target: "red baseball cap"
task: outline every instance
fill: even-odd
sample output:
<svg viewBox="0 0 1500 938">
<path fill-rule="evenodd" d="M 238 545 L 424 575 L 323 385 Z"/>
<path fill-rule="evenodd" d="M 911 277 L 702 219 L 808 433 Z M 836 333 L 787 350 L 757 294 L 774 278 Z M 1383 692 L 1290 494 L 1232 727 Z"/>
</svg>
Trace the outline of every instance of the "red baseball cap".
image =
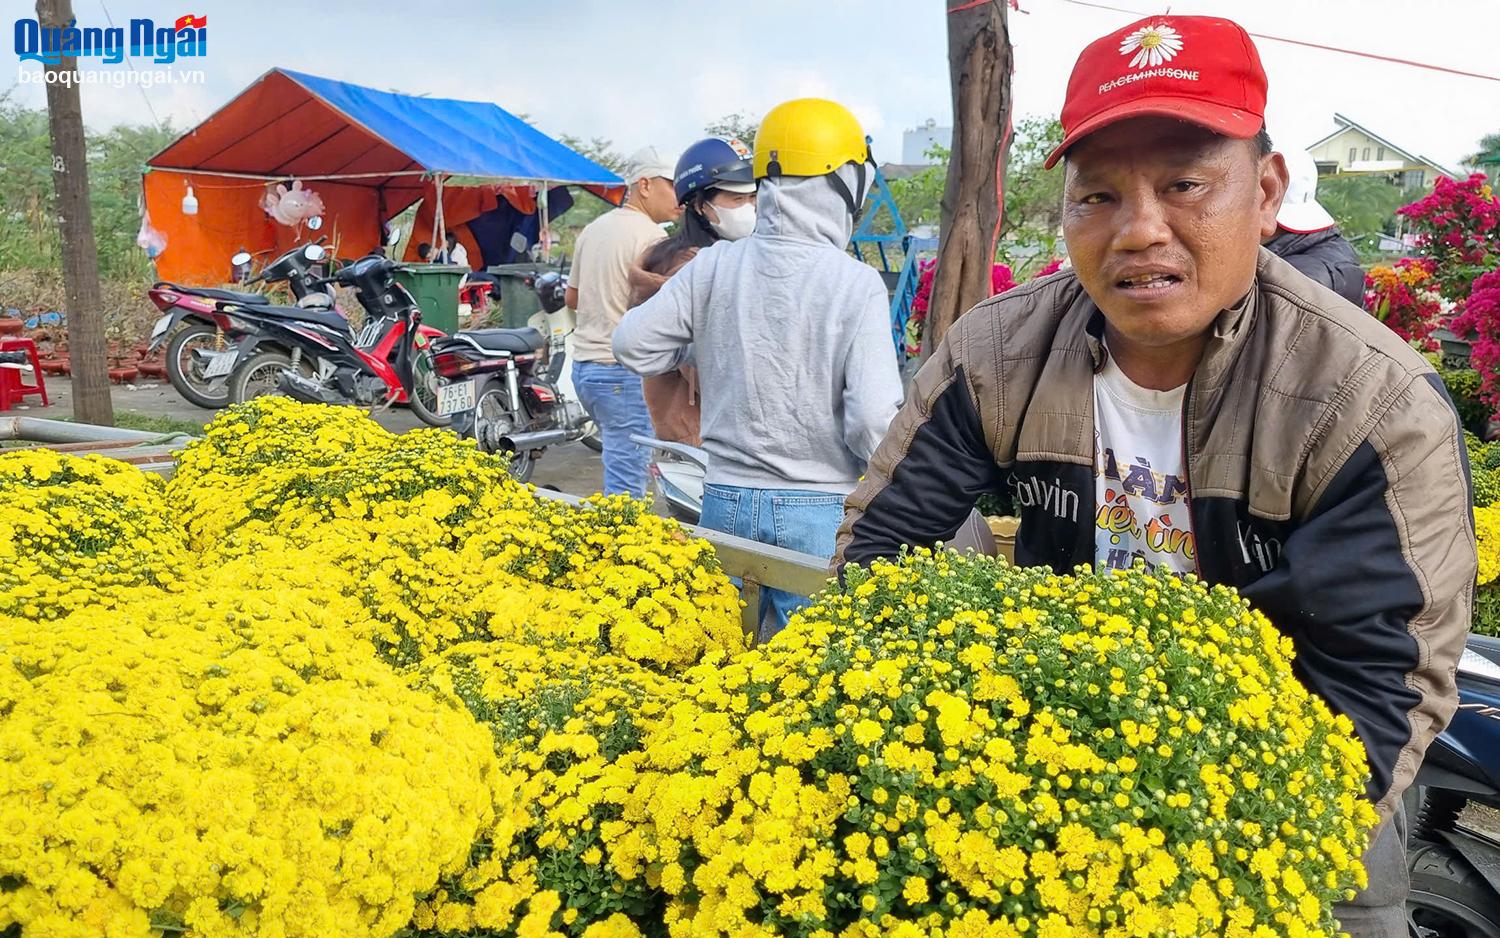
<svg viewBox="0 0 1500 938">
<path fill-rule="evenodd" d="M 1211 16 L 1147 16 L 1093 42 L 1080 54 L 1071 75 L 1061 117 L 1065 138 L 1043 164 L 1050 169 L 1070 147 L 1087 134 L 1120 120 L 1145 115 L 1171 117 L 1197 124 L 1224 136 L 1249 139 L 1263 128 L 1268 81 L 1255 46 L 1244 29 L 1230 20 Z"/>
</svg>

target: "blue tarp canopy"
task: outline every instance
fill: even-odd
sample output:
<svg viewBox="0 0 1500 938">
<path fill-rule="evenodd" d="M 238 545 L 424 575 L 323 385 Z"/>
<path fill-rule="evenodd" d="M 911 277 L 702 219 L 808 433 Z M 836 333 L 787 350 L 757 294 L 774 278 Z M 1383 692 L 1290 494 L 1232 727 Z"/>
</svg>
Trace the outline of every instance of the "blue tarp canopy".
<svg viewBox="0 0 1500 938">
<path fill-rule="evenodd" d="M 616 174 L 550 137 L 495 104 L 397 94 L 284 69 L 272 69 L 205 121 L 147 161 L 155 169 L 249 175 L 262 178 L 338 179 L 349 184 L 420 190 L 422 174 L 463 175 L 492 181 L 568 183 L 612 188 L 624 185 Z"/>
</svg>

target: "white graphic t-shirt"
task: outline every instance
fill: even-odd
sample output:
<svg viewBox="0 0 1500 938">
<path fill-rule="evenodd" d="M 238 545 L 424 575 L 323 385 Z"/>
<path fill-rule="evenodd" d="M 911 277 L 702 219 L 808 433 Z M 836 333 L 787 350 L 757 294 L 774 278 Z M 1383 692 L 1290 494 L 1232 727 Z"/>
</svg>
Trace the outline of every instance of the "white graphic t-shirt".
<svg viewBox="0 0 1500 938">
<path fill-rule="evenodd" d="M 1138 558 L 1183 574 L 1196 571 L 1196 553 L 1190 518 L 1182 433 L 1184 386 L 1170 391 L 1157 391 L 1135 385 L 1108 355 L 1104 367 L 1094 378 L 1096 507 L 1095 566 L 1100 570 L 1130 568 Z"/>
</svg>

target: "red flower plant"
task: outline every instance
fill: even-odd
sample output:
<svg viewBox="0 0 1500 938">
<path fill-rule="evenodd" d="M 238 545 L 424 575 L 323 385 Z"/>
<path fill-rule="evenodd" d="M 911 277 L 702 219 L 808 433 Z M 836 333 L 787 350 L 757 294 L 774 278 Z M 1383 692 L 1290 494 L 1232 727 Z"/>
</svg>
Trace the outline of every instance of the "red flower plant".
<svg viewBox="0 0 1500 938">
<path fill-rule="evenodd" d="M 1483 174 L 1475 173 L 1462 182 L 1439 176 L 1432 193 L 1398 210 L 1398 214 L 1409 220 L 1419 253 L 1435 262 L 1433 273 L 1437 290 L 1443 298 L 1453 302 L 1461 302 L 1477 276 L 1500 265 L 1500 203 Z"/>
<path fill-rule="evenodd" d="M 936 258 L 919 262 L 918 273 L 918 288 L 912 302 L 912 313 L 907 325 L 905 347 L 908 356 L 917 356 L 921 350 L 922 327 L 929 309 L 936 267 Z M 1005 292 L 1019 285 L 1008 265 L 1001 263 L 995 263 L 992 270 L 992 296 Z M 1033 280 L 1052 274 L 1061 268 L 1063 260 L 1057 257 L 1031 276 Z"/>
<path fill-rule="evenodd" d="M 1453 331 L 1461 335 L 1473 334 L 1470 364 L 1481 376 L 1480 398 L 1493 409 L 1500 410 L 1500 358 L 1500 269 L 1483 274 L 1474 281 L 1462 313 L 1454 320 Z"/>
<path fill-rule="evenodd" d="M 1428 351 L 1437 351 L 1437 342 L 1429 336 L 1437 326 L 1442 313 L 1441 297 L 1434 291 L 1433 277 L 1436 264 L 1428 258 L 1402 258 L 1390 266 L 1377 266 L 1368 273 L 1366 279 L 1365 308 L 1403 339 L 1417 344 Z"/>
</svg>

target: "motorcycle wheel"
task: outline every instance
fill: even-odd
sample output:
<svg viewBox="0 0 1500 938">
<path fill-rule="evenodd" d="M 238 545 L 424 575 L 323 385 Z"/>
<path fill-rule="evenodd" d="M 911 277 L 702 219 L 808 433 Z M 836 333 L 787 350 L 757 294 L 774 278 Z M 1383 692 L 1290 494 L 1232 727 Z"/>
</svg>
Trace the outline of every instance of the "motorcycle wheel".
<svg viewBox="0 0 1500 938">
<path fill-rule="evenodd" d="M 595 453 L 602 453 L 603 449 L 603 441 L 602 432 L 597 423 L 593 422 L 591 418 L 588 425 L 588 430 L 581 440 L 584 445 Z"/>
<path fill-rule="evenodd" d="M 1421 938 L 1500 938 L 1500 900 L 1483 876 L 1455 851 L 1448 847 L 1432 843 L 1420 844 L 1414 841 L 1408 860 L 1411 879 L 1411 890 L 1407 902 L 1407 915 L 1411 933 Z"/>
<path fill-rule="evenodd" d="M 452 416 L 440 417 L 437 413 L 437 400 L 440 381 L 430 343 L 420 346 L 414 346 L 411 352 L 410 364 L 412 374 L 411 387 L 408 391 L 407 402 L 410 409 L 422 422 L 433 427 L 449 427 L 453 421 Z"/>
<path fill-rule="evenodd" d="M 282 372 L 292 367 L 291 357 L 281 352 L 267 350 L 259 352 L 237 366 L 229 377 L 229 398 L 234 403 L 241 403 L 262 396 L 285 396 L 278 386 Z M 312 377 L 312 369 L 304 360 L 299 367 L 299 373 L 307 377 Z"/>
<path fill-rule="evenodd" d="M 204 409 L 216 410 L 228 405 L 232 401 L 227 378 L 204 380 L 194 373 L 193 351 L 198 348 L 217 349 L 219 344 L 217 328 L 207 323 L 198 322 L 189 324 L 175 333 L 168 344 L 165 359 L 168 381 L 186 401 Z"/>
<path fill-rule="evenodd" d="M 509 395 L 502 381 L 493 378 L 484 382 L 479 388 L 470 433 L 480 444 L 481 448 L 491 452 L 489 440 L 493 440 L 514 430 L 513 410 L 510 405 Z M 513 478 L 522 483 L 528 482 L 533 474 L 536 460 L 531 451 L 510 454 L 509 471 Z"/>
</svg>

